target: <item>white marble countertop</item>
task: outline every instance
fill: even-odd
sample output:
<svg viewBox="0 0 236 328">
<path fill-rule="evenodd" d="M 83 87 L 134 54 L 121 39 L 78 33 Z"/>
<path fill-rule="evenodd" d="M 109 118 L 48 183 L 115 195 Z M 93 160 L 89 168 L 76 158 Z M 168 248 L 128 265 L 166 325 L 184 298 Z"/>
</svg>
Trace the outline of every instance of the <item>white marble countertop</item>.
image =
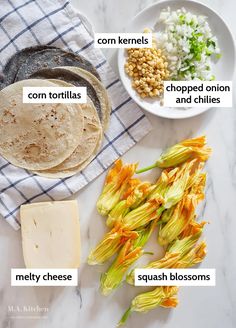
<svg viewBox="0 0 236 328">
<path fill-rule="evenodd" d="M 236 220 L 236 114 L 235 109 L 216 109 L 194 118 L 175 121 L 150 116 L 153 126 L 153 131 L 123 157 L 125 161 L 139 161 L 143 165 L 151 163 L 158 157 L 161 149 L 189 136 L 205 133 L 214 151 L 212 158 L 207 165 L 208 177 L 208 186 L 206 194 L 206 201 L 200 212 L 200 216 L 211 223 L 206 227 L 204 237 L 207 241 L 208 247 L 208 254 L 201 267 L 208 268 L 216 268 L 217 276 L 217 287 L 182 287 L 179 293 L 180 304 L 175 310 L 157 309 L 145 314 L 133 314 L 129 320 L 126 327 L 145 328 L 163 327 L 174 328 L 222 328 L 236 328 L 236 285 L 235 281 L 236 269 L 236 246 L 235 242 Z M 106 298 L 100 295 L 98 290 L 101 267 L 88 267 L 85 263 L 89 251 L 103 235 L 105 228 L 103 220 L 96 212 L 94 204 L 104 180 L 104 175 L 82 190 L 77 196 L 80 208 L 82 243 L 82 265 L 80 271 L 80 290 L 70 287 L 10 287 L 10 269 L 16 267 L 24 267 L 22 255 L 20 231 L 16 232 L 4 221 L 0 220 L 0 327 L 26 328 L 30 327 L 45 328 L 49 327 L 54 328 L 111 328 L 115 326 L 137 290 L 126 285 L 121 288 L 112 296 Z M 73 0 L 72 3 L 91 20 L 97 32 L 117 32 L 122 31 L 133 15 L 154 1 L 150 0 Z M 236 39 L 236 22 L 235 18 L 236 4 L 235 0 L 205 0 L 204 2 L 220 13 L 229 25 Z M 105 52 L 116 70 L 114 50 Z M 153 177 L 158 173 L 152 172 Z"/>
</svg>

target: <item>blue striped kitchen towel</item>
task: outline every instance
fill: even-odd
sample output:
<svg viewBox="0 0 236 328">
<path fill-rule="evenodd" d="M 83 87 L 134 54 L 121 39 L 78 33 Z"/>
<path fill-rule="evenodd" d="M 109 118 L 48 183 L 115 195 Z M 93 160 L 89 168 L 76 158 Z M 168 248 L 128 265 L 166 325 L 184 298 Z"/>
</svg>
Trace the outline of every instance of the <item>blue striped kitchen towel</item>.
<svg viewBox="0 0 236 328">
<path fill-rule="evenodd" d="M 92 35 L 80 15 L 70 4 L 68 0 L 0 0 L 0 61 L 1 71 L 9 58 L 16 52 L 23 48 L 41 44 L 53 45 L 79 53 L 89 59 L 97 69 L 110 96 L 112 103 L 112 110 L 110 126 L 105 136 L 102 148 L 95 160 L 81 173 L 69 178 L 61 179 L 48 179 L 34 175 L 27 171 L 13 166 L 0 156 L 0 215 L 16 229 L 20 228 L 19 211 L 21 205 L 30 202 L 65 199 L 89 183 L 102 173 L 119 157 L 133 146 L 151 130 L 151 125 L 141 110 L 131 99 L 124 89 L 118 78 L 111 69 L 100 49 L 95 49 Z"/>
</svg>

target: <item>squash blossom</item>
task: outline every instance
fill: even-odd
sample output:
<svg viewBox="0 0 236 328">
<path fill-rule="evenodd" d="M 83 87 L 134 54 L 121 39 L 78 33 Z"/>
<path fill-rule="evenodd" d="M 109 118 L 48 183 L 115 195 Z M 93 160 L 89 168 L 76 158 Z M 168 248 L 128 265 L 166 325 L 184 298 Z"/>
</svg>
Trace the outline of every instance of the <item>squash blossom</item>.
<svg viewBox="0 0 236 328">
<path fill-rule="evenodd" d="M 137 239 L 133 240 L 127 240 L 123 247 L 121 249 L 116 258 L 111 265 L 107 271 L 101 275 L 100 284 L 100 289 L 103 295 L 108 295 L 115 289 L 119 287 L 122 281 L 124 275 L 130 266 L 138 259 L 144 254 L 143 248 L 147 242 L 156 224 L 153 220 L 145 229 L 138 231 L 138 235 Z"/>
<path fill-rule="evenodd" d="M 145 199 L 148 195 L 155 187 L 155 185 L 152 185 L 148 182 L 142 182 L 138 180 L 132 179 L 134 180 L 128 183 L 131 185 L 124 194 L 122 198 L 123 198 L 119 203 L 115 205 L 108 215 L 108 218 L 106 222 L 107 226 L 111 227 L 111 229 L 114 225 L 116 221 L 122 221 L 123 217 L 129 212 L 133 209 L 139 206 Z"/>
<path fill-rule="evenodd" d="M 161 217 L 160 224 L 161 229 L 171 218 L 172 220 L 176 207 L 179 205 L 176 205 L 169 208 L 163 212 Z M 194 220 L 190 222 L 189 225 L 187 225 L 186 229 L 184 229 L 181 235 L 186 231 L 185 236 L 187 232 L 187 231 L 191 229 L 197 229 L 198 225 L 198 223 Z M 200 194 L 198 195 L 195 194 L 194 196 L 196 197 L 196 203 L 203 199 Z M 204 224 L 206 223 L 205 221 Z M 202 222 L 201 224 L 203 224 Z M 204 195 L 203 196 L 204 198 Z"/>
<path fill-rule="evenodd" d="M 108 214 L 112 209 L 120 200 L 123 194 L 128 186 L 129 181 L 135 172 L 136 168 L 137 168 L 137 164 L 130 164 L 124 165 L 120 159 L 115 162 L 114 167 L 109 171 L 105 181 L 105 184 L 102 192 L 97 202 L 97 209 L 100 214 L 104 216 Z"/>
<path fill-rule="evenodd" d="M 102 264 L 115 254 L 125 242 L 129 239 L 135 239 L 138 237 L 138 233 L 134 231 L 131 231 L 127 229 L 125 229 L 119 224 L 117 224 L 110 232 L 106 233 L 101 241 L 96 247 L 95 249 L 90 252 L 88 259 L 88 264 L 91 265 Z"/>
<path fill-rule="evenodd" d="M 173 240 L 187 227 L 189 223 L 194 221 L 195 211 L 196 207 L 200 201 L 204 200 L 204 190 L 206 178 L 206 174 L 199 174 L 197 171 L 197 178 L 195 178 L 194 183 L 187 192 L 186 190 L 184 197 L 173 207 L 169 208 L 162 214 L 158 240 L 161 245 L 165 245 L 169 243 Z M 183 189 L 180 190 L 179 198 L 183 190 Z M 172 204 L 174 203 L 172 199 Z"/>
<path fill-rule="evenodd" d="M 162 153 L 160 157 L 155 164 L 139 170 L 135 173 L 141 173 L 149 170 L 155 167 L 164 168 L 174 167 L 179 165 L 189 160 L 193 159 L 197 159 L 201 161 L 207 161 L 212 152 L 211 148 L 206 146 L 206 136 L 201 136 L 196 138 L 191 139 L 187 139 L 181 142 L 176 144 L 168 149 Z"/>
<path fill-rule="evenodd" d="M 194 224 L 192 229 L 188 230 L 188 236 L 186 237 L 180 236 L 184 239 L 179 239 L 173 242 L 167 249 L 167 253 L 174 253 L 178 251 L 181 254 L 177 262 L 170 267 L 175 268 L 189 268 L 197 264 L 202 262 L 206 255 L 206 243 L 203 241 L 198 244 L 197 243 L 202 233 L 203 228 L 206 223 L 204 220 L 203 222 Z"/>
<path fill-rule="evenodd" d="M 179 165 L 188 160 L 195 158 L 199 159 L 201 161 L 206 161 L 211 154 L 211 148 L 206 146 L 206 136 L 201 136 L 196 138 L 191 139 L 187 139 L 169 148 L 164 152 L 161 155 L 159 159 L 156 163 L 158 167 L 162 168 L 173 167 Z"/>
<path fill-rule="evenodd" d="M 183 257 L 175 264 L 174 268 L 186 268 L 191 267 L 197 264 L 202 262 L 206 255 L 206 243 L 203 241 L 197 245 Z"/>
<path fill-rule="evenodd" d="M 156 184 L 156 188 L 152 191 L 148 197 L 148 199 L 151 199 L 159 197 L 157 196 L 167 197 L 172 194 L 178 190 L 180 184 L 183 184 L 184 187 L 189 188 L 191 183 L 190 178 L 197 166 L 196 161 L 192 161 L 186 163 L 179 167 L 171 169 L 167 169 L 163 170 Z M 185 180 L 185 184 L 184 182 L 178 182 L 181 180 Z M 168 193 L 169 190 L 169 195 Z"/>
<path fill-rule="evenodd" d="M 193 220 L 195 216 L 195 213 L 196 203 L 194 195 L 186 195 L 176 206 L 171 217 L 167 222 L 165 225 L 160 225 L 158 236 L 158 240 L 159 244 L 163 246 L 168 244 L 178 237 L 178 236 L 185 228 L 189 223 L 189 222 Z"/>
<path fill-rule="evenodd" d="M 142 255 L 143 252 L 141 247 L 138 247 L 132 251 L 131 248 L 132 248 L 132 244 L 130 240 L 128 240 L 122 248 L 119 253 L 117 257 L 110 267 L 109 267 L 108 271 L 102 274 L 101 276 L 100 283 L 100 287 L 101 293 L 105 296 L 109 295 L 114 289 L 118 288 L 122 281 L 123 276 L 126 271 L 131 264 Z"/>
<path fill-rule="evenodd" d="M 126 321 L 131 313 L 134 312 L 147 312 L 159 306 L 170 307 L 175 307 L 178 303 L 177 299 L 172 297 L 177 294 L 178 290 L 178 288 L 174 286 L 175 287 L 158 287 L 151 291 L 143 293 L 138 295 L 132 300 L 130 308 L 127 310 L 123 316 L 118 324 L 118 326 L 123 325 Z"/>
<path fill-rule="evenodd" d="M 183 165 L 177 168 L 170 170 L 164 170 L 161 176 L 158 181 L 157 186 L 154 190 L 149 196 L 148 199 L 152 199 L 153 197 L 157 197 L 161 195 L 164 199 L 163 207 L 163 211 L 170 208 L 179 202 L 183 197 L 187 189 L 189 189 L 195 182 L 196 178 L 199 174 L 199 168 L 201 165 L 201 163 L 193 159 L 192 161 L 184 163 Z"/>
<path fill-rule="evenodd" d="M 144 204 L 131 211 L 126 215 L 124 217 L 122 221 L 122 225 L 127 229 L 134 230 L 142 227 L 146 225 L 156 218 L 160 218 L 162 211 L 161 207 L 160 207 L 163 202 L 163 201 L 162 197 L 158 197 L 160 198 L 150 200 L 145 202 Z"/>
</svg>

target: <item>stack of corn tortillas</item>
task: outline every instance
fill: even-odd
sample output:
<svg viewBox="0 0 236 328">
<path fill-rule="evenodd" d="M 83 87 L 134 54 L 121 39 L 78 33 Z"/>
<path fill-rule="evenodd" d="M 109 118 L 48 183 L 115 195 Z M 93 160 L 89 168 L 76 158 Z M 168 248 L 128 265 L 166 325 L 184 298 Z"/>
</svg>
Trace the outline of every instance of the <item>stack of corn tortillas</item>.
<svg viewBox="0 0 236 328">
<path fill-rule="evenodd" d="M 13 165 L 27 169 L 41 176 L 52 178 L 62 178 L 71 176 L 81 171 L 93 160 L 100 148 L 104 132 L 108 125 L 111 109 L 107 93 L 96 70 L 89 61 L 78 55 L 58 48 L 45 46 L 23 49 L 11 58 L 4 69 L 4 77 L 0 85 L 0 154 Z M 61 87 L 82 86 L 87 88 L 87 104 L 78 104 L 56 103 L 51 104 L 27 103 L 22 103 L 22 91 L 25 86 L 42 87 Z"/>
</svg>

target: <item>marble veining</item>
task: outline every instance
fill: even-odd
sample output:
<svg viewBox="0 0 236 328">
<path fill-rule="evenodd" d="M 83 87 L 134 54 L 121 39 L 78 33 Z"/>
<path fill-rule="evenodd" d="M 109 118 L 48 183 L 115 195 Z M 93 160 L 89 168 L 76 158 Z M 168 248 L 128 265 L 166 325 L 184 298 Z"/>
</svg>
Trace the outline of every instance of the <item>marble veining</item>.
<svg viewBox="0 0 236 328">
<path fill-rule="evenodd" d="M 208 255 L 202 266 L 206 268 L 216 268 L 217 276 L 217 286 L 213 288 L 181 288 L 179 295 L 180 305 L 175 310 L 157 309 L 145 315 L 133 314 L 129 320 L 126 327 L 167 328 L 222 328 L 236 328 L 236 286 L 235 282 L 236 266 L 236 251 L 235 242 L 236 220 L 236 114 L 235 109 L 214 109 L 194 118 L 175 121 L 149 116 L 153 124 L 153 131 L 123 157 L 125 161 L 140 161 L 140 165 L 147 165 L 155 161 L 163 148 L 187 137 L 205 133 L 214 151 L 213 155 L 206 167 L 208 178 L 206 193 L 206 201 L 199 209 L 199 218 L 210 222 L 205 229 L 204 237 L 208 245 Z M 133 296 L 137 294 L 137 289 L 124 285 L 113 295 L 106 298 L 99 294 L 99 280 L 100 274 L 106 267 L 89 267 L 86 263 L 86 258 L 91 247 L 95 245 L 102 236 L 106 228 L 104 221 L 96 212 L 95 203 L 104 180 L 104 174 L 76 195 L 80 206 L 82 249 L 82 265 L 80 269 L 78 287 L 59 287 L 10 287 L 10 268 L 24 267 L 22 255 L 20 231 L 16 232 L 4 221 L 0 220 L 0 327 L 5 328 L 68 328 L 114 328 Z M 74 6 L 87 16 L 93 25 L 95 30 L 99 32 L 118 32 L 123 30 L 133 16 L 148 5 L 155 1 L 149 0 L 89 0 L 72 0 Z M 209 5 L 223 16 L 236 38 L 236 22 L 235 18 L 236 4 L 233 0 L 206 0 L 202 2 Z M 105 54 L 109 59 L 113 67 L 117 71 L 115 50 L 105 50 Z M 154 181 L 158 175 L 158 169 L 143 176 Z M 157 248 L 154 235 L 148 249 Z M 31 307 L 31 312 L 23 310 Z M 160 257 L 162 251 L 158 250 Z"/>
</svg>

